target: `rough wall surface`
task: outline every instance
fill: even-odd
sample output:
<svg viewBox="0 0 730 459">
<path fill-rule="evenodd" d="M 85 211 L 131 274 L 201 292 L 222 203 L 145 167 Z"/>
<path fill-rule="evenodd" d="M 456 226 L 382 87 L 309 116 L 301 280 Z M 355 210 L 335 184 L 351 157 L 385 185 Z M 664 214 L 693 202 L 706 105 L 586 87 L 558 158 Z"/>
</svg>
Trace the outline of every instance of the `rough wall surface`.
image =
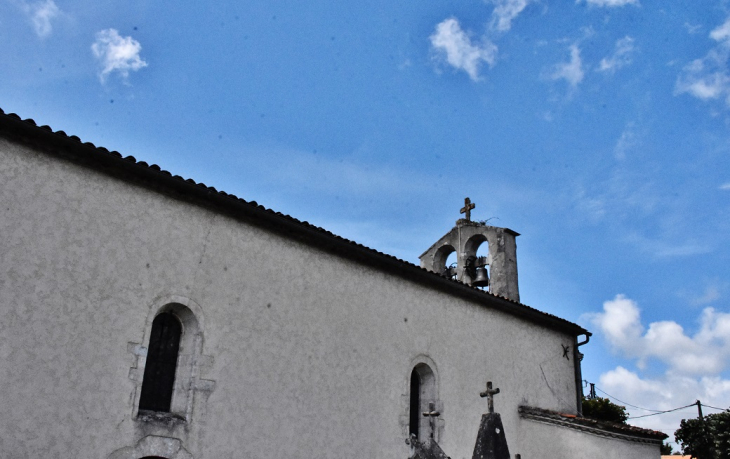
<svg viewBox="0 0 730 459">
<path fill-rule="evenodd" d="M 401 458 L 407 455 L 409 377 L 415 364 L 428 361 L 433 366 L 441 409 L 439 443 L 453 458 L 470 457 L 485 404 L 478 396 L 489 379 L 502 390 L 495 400 L 513 452 L 529 451 L 530 435 L 517 435 L 523 423 L 516 412 L 519 404 L 575 413 L 574 363 L 563 356 L 562 346 L 573 346 L 575 338 L 397 277 L 277 235 L 261 228 L 0 139 L 0 186 L 2 190 L 0 292 L 0 347 L 3 414 L 0 418 L 0 457 L 123 458 L 150 455 L 173 458 L 278 457 L 338 457 Z M 174 393 L 183 419 L 138 417 L 139 384 L 152 318 L 169 303 L 179 304 L 196 317 L 183 331 L 189 352 L 179 363 L 188 373 Z"/>
<path fill-rule="evenodd" d="M 520 454 L 523 459 L 534 458 L 551 459 L 574 458 L 601 458 L 642 459 L 660 459 L 659 443 L 645 443 L 597 435 L 559 426 L 534 421 L 527 419 L 521 419 L 518 424 L 521 450 L 511 449 L 512 454 Z"/>
</svg>

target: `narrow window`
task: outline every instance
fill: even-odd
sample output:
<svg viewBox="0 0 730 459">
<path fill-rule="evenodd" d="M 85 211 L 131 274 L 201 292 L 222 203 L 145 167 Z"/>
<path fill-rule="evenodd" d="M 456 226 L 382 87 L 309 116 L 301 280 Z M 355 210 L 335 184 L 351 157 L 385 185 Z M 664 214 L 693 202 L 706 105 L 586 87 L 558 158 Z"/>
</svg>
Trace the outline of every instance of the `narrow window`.
<svg viewBox="0 0 730 459">
<path fill-rule="evenodd" d="M 417 439 L 419 435 L 418 429 L 420 421 L 420 402 L 421 380 L 420 376 L 417 370 L 414 368 L 411 374 L 410 387 L 410 397 L 409 420 L 409 436 L 415 435 Z"/>
<path fill-rule="evenodd" d="M 419 440 L 424 441 L 429 438 L 432 434 L 437 438 L 437 432 L 432 432 L 432 427 L 429 418 L 422 413 L 430 411 L 429 404 L 434 402 L 435 406 L 439 406 L 437 391 L 436 379 L 433 371 L 426 363 L 420 363 L 412 369 L 410 385 L 409 422 L 409 435 L 414 433 Z"/>
<path fill-rule="evenodd" d="M 161 313 L 153 321 L 139 405 L 139 409 L 162 412 L 170 412 L 182 327 L 178 318 L 170 313 Z"/>
</svg>

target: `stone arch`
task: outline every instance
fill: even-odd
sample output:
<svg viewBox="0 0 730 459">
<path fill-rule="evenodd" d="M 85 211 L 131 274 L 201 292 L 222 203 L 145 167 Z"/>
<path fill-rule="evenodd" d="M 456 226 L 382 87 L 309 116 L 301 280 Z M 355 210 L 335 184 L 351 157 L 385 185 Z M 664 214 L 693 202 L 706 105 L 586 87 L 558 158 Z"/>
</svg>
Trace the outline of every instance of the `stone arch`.
<svg viewBox="0 0 730 459">
<path fill-rule="evenodd" d="M 406 396 L 404 397 L 406 404 L 403 419 L 404 433 L 407 438 L 413 433 L 422 441 L 429 437 L 430 429 L 429 419 L 421 414 L 429 409 L 429 404 L 433 403 L 434 409 L 443 414 L 443 404 L 439 397 L 439 377 L 435 363 L 428 356 L 421 355 L 411 362 L 406 380 L 407 384 Z M 437 441 L 442 437 L 444 423 L 443 418 L 441 414 L 436 420 L 436 430 L 433 435 Z"/>
<path fill-rule="evenodd" d="M 462 275 L 467 283 L 471 284 L 477 279 L 477 266 L 485 270 L 487 277 L 489 276 L 489 267 L 491 264 L 490 245 L 488 239 L 485 234 L 478 233 L 469 238 L 464 245 L 464 256 L 465 263 L 464 272 Z"/>
<path fill-rule="evenodd" d="M 136 365 L 130 372 L 130 378 L 135 382 L 134 393 L 133 418 L 141 421 L 190 422 L 192 418 L 196 392 L 210 392 L 215 388 L 215 382 L 201 378 L 202 374 L 213 365 L 212 357 L 203 355 L 204 335 L 202 308 L 191 299 L 179 296 L 163 296 L 157 298 L 149 307 L 142 343 L 128 343 L 128 350 L 137 356 Z M 155 319 L 162 314 L 168 314 L 174 316 L 180 322 L 182 330 L 180 335 L 179 346 L 173 389 L 169 412 L 151 412 L 140 408 L 140 401 L 146 366 L 148 349 Z"/>
<path fill-rule="evenodd" d="M 448 244 L 444 244 L 438 249 L 434 255 L 432 271 L 437 273 L 444 274 L 447 267 L 446 264 L 449 255 L 457 251 L 454 247 Z"/>
<path fill-rule="evenodd" d="M 467 258 L 470 256 L 476 256 L 479 250 L 483 243 L 487 242 L 487 250 L 489 246 L 487 237 L 483 234 L 475 234 L 465 242 L 464 247 L 464 253 Z M 488 249 L 485 256 L 488 256 Z"/>
</svg>

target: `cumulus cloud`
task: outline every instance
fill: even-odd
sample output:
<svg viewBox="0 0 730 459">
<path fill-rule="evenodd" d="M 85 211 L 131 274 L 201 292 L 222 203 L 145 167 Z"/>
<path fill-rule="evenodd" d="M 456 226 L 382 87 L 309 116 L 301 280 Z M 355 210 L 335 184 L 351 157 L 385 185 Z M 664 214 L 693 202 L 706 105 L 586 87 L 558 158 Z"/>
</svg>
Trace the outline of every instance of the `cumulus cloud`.
<svg viewBox="0 0 730 459">
<path fill-rule="evenodd" d="M 60 10 L 53 0 L 44 1 L 33 3 L 23 3 L 23 10 L 29 15 L 36 33 L 40 38 L 44 38 L 50 35 L 52 31 L 52 25 L 51 21 L 55 19 L 60 14 Z"/>
<path fill-rule="evenodd" d="M 596 386 L 620 404 L 631 403 L 638 407 L 626 406 L 631 417 L 651 414 L 651 410 L 668 410 L 690 404 L 699 399 L 705 404 L 721 408 L 730 405 L 730 380 L 724 379 L 723 373 L 727 368 L 730 355 L 730 313 L 719 312 L 713 308 L 705 308 L 699 319 L 699 330 L 692 335 L 687 334 L 681 325 L 673 321 L 656 321 L 645 327 L 641 320 L 641 312 L 636 302 L 623 295 L 618 295 L 613 299 L 604 303 L 602 312 L 584 315 L 582 319 L 591 322 L 597 329 L 597 334 L 604 337 L 612 350 L 625 358 L 635 359 L 641 371 L 651 358 L 664 364 L 665 373 L 647 377 L 621 366 L 602 374 Z M 632 424 L 663 431 L 671 436 L 682 418 L 696 417 L 696 408 L 655 416 L 628 420 Z M 709 289 L 705 294 L 716 298 L 720 296 Z M 705 414 L 717 411 L 706 410 Z"/>
<path fill-rule="evenodd" d="M 701 400 L 703 404 L 722 408 L 730 406 L 730 381 L 717 376 L 696 378 L 670 373 L 655 378 L 643 378 L 637 373 L 619 366 L 601 375 L 597 386 L 606 393 L 616 398 L 650 410 L 669 410 L 690 404 L 697 400 Z M 686 409 L 661 415 L 628 420 L 630 424 L 665 432 L 673 439 L 673 433 L 678 427 L 681 419 L 694 418 L 697 414 L 696 406 Z M 652 412 L 628 406 L 627 410 L 632 417 L 650 414 Z M 705 406 L 704 415 L 717 412 Z"/>
<path fill-rule="evenodd" d="M 631 63 L 631 55 L 634 50 L 634 38 L 627 36 L 616 41 L 614 52 L 611 56 L 603 58 L 600 62 L 597 71 L 604 72 L 613 73 L 617 70 Z"/>
<path fill-rule="evenodd" d="M 636 302 L 622 295 L 618 295 L 612 300 L 603 303 L 603 312 L 586 315 L 585 319 L 589 320 L 607 340 L 613 350 L 628 358 L 636 358 L 638 367 L 643 368 L 650 359 L 655 359 L 667 365 L 671 373 L 682 375 L 717 375 L 726 369 L 730 355 L 730 313 L 719 312 L 712 308 L 705 308 L 700 319 L 700 329 L 692 336 L 688 335 L 680 324 L 673 321 L 660 321 L 651 323 L 646 329 L 641 322 L 640 310 Z"/>
<path fill-rule="evenodd" d="M 479 81 L 479 66 L 485 61 L 491 67 L 495 63 L 497 52 L 497 46 L 485 39 L 480 43 L 474 43 L 466 32 L 462 30 L 457 18 L 448 18 L 437 25 L 435 31 L 430 37 L 432 48 L 440 58 L 445 59 L 448 64 L 459 70 L 465 71 L 473 81 Z"/>
<path fill-rule="evenodd" d="M 104 82 L 107 76 L 113 72 L 117 72 L 126 80 L 130 71 L 136 71 L 146 66 L 146 62 L 140 58 L 140 53 L 142 48 L 140 43 L 129 36 L 123 37 L 114 29 L 106 29 L 97 33 L 96 39 L 91 48 L 94 55 L 99 61 L 102 67 L 99 75 L 102 82 Z"/>
<path fill-rule="evenodd" d="M 601 7 L 619 7 L 627 5 L 639 5 L 639 0 L 585 0 L 587 4 L 596 6 Z M 576 3 L 581 3 L 582 0 L 577 0 Z"/>
<path fill-rule="evenodd" d="M 584 74 L 580 52 L 580 50 L 576 44 L 570 45 L 570 61 L 561 63 L 555 65 L 552 72 L 549 74 L 549 78 L 555 80 L 563 79 L 567 81 L 571 87 L 575 88 L 583 80 Z"/>
<path fill-rule="evenodd" d="M 492 15 L 492 21 L 490 27 L 494 30 L 505 32 L 511 28 L 512 21 L 525 9 L 529 2 L 529 0 L 489 0 L 496 5 L 495 6 Z"/>
<path fill-rule="evenodd" d="M 709 37 L 717 43 L 703 58 L 696 59 L 685 66 L 678 77 L 675 87 L 675 94 L 689 94 L 701 100 L 706 101 L 717 99 L 724 99 L 726 105 L 730 106 L 730 73 L 728 69 L 728 59 L 730 55 L 730 17 L 722 25 L 712 30 Z"/>
</svg>

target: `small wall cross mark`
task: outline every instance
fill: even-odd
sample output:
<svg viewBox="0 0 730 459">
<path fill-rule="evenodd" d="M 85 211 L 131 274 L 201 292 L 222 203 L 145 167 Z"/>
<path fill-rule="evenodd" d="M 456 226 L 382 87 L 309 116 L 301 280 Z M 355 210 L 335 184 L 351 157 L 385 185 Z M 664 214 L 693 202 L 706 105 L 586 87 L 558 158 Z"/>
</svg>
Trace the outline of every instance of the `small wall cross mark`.
<svg viewBox="0 0 730 459">
<path fill-rule="evenodd" d="M 435 405 L 433 402 L 429 402 L 428 411 L 422 413 L 424 416 L 429 418 L 430 436 L 433 440 L 436 436 L 434 435 L 436 427 L 436 418 L 440 415 L 439 411 L 435 410 Z"/>
<path fill-rule="evenodd" d="M 566 346 L 562 344 L 561 345 L 563 349 L 563 357 L 564 357 L 568 360 L 570 360 L 569 355 L 570 346 Z"/>
<path fill-rule="evenodd" d="M 499 388 L 493 389 L 491 381 L 488 381 L 486 387 L 487 387 L 486 391 L 480 393 L 480 397 L 487 397 L 489 413 L 494 413 L 494 407 L 493 396 L 501 392 Z"/>
<path fill-rule="evenodd" d="M 475 208 L 475 204 L 471 202 L 469 197 L 465 197 L 465 205 L 464 207 L 460 209 L 460 213 L 465 215 L 465 220 L 470 221 L 471 214 L 471 210 Z"/>
</svg>

